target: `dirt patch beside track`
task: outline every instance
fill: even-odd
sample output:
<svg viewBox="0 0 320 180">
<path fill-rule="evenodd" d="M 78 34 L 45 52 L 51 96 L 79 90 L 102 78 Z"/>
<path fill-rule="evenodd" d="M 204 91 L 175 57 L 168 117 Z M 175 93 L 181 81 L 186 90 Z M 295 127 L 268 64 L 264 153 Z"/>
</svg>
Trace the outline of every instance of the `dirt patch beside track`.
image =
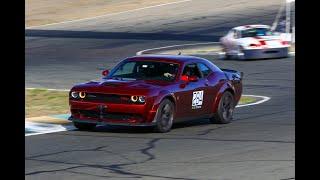
<svg viewBox="0 0 320 180">
<path fill-rule="evenodd" d="M 50 91 L 42 89 L 26 89 L 26 97 L 25 112 L 26 118 L 50 115 L 59 114 L 64 114 L 69 113 L 68 98 L 68 92 L 58 91 Z"/>
<path fill-rule="evenodd" d="M 53 0 L 49 1 L 45 0 L 27 0 L 25 3 L 25 14 L 26 18 L 25 20 L 26 26 L 35 26 L 71 20 L 93 17 L 101 15 L 115 13 L 144 7 L 157 5 L 165 3 L 175 2 L 178 0 L 89 0 Z"/>
</svg>

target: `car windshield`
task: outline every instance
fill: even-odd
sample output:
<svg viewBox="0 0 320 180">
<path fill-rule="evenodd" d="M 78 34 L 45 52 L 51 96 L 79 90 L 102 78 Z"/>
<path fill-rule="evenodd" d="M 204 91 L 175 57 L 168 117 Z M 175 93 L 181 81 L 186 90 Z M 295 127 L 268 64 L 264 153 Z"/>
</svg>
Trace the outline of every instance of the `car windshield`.
<svg viewBox="0 0 320 180">
<path fill-rule="evenodd" d="M 264 36 L 268 36 L 272 35 L 272 33 L 269 28 L 252 28 L 250 29 L 244 30 L 241 32 L 241 36 L 242 38 L 249 37 Z"/>
<path fill-rule="evenodd" d="M 116 79 L 123 80 L 155 80 L 170 81 L 174 81 L 176 77 L 178 70 L 179 65 L 174 63 L 165 62 L 145 61 L 125 61 L 118 66 L 113 70 L 111 72 L 106 78 Z"/>
</svg>

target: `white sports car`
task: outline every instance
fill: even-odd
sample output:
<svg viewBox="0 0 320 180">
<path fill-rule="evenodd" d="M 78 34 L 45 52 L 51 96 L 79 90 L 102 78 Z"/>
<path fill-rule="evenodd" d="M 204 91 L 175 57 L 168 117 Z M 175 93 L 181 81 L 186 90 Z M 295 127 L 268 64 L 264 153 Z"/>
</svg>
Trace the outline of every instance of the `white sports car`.
<svg viewBox="0 0 320 180">
<path fill-rule="evenodd" d="M 288 55 L 289 42 L 281 37 L 279 33 L 272 32 L 269 25 L 247 25 L 245 26 L 239 26 L 232 29 L 228 32 L 228 34 L 221 38 L 220 41 L 223 47 L 223 51 L 225 52 L 227 58 L 235 56 L 241 59 L 251 59 L 270 58 L 287 57 Z"/>
</svg>

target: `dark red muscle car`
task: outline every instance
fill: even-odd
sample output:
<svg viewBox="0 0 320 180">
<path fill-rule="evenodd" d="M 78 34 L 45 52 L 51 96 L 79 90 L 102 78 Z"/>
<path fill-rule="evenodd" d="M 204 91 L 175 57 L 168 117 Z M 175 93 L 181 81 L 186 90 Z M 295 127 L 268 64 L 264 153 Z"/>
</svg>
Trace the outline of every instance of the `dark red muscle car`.
<svg viewBox="0 0 320 180">
<path fill-rule="evenodd" d="M 69 101 L 70 105 L 71 113 L 69 120 L 73 121 L 75 127 L 81 130 L 88 130 L 93 128 L 98 125 L 154 126 L 157 132 L 169 132 L 173 123 L 191 119 L 204 118 L 210 118 L 211 123 L 229 123 L 233 116 L 233 112 L 240 99 L 242 92 L 242 73 L 233 70 L 221 69 L 208 60 L 199 57 L 176 55 L 143 55 L 128 58 L 122 61 L 109 72 L 108 70 L 103 71 L 104 77 L 99 81 L 92 81 L 74 86 L 70 91 Z"/>
</svg>

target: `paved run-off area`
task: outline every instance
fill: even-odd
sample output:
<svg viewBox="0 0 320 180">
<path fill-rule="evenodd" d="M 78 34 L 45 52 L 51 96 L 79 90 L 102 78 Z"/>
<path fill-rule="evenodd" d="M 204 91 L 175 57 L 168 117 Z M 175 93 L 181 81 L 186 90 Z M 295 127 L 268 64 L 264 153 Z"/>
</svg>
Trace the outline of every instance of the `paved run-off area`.
<svg viewBox="0 0 320 180">
<path fill-rule="evenodd" d="M 176 0 L 89 0 L 50 0 L 52 1 L 44 0 L 26 0 L 25 13 L 26 18 L 25 21 L 27 27 L 32 27 L 36 26 L 62 22 L 94 17 L 109 14 L 119 13 L 125 11 L 129 11 L 143 7 L 155 6 L 163 4 L 168 4 L 173 3 L 178 1 Z"/>
<path fill-rule="evenodd" d="M 26 137 L 25 169 L 26 179 L 66 179 L 70 180 L 77 179 L 205 179 L 289 179 L 295 177 L 295 126 L 294 57 L 289 58 L 249 61 L 224 61 L 210 58 L 214 63 L 223 68 L 236 69 L 245 73 L 244 86 L 244 94 L 255 94 L 272 97 L 268 102 L 254 106 L 250 106 L 236 109 L 234 122 L 226 125 L 214 125 L 203 119 L 177 125 L 170 133 L 162 134 L 151 133 L 143 128 L 115 128 L 99 127 L 93 132 L 70 131 Z M 28 29 L 26 31 L 26 86 L 31 87 L 68 89 L 75 83 L 99 78 L 102 70 L 113 66 L 122 59 L 144 49 L 179 44 L 207 42 L 215 42 L 232 27 L 245 24 L 259 23 L 272 24 L 280 5 L 280 0 L 261 1 L 249 0 L 193 0 L 193 1 L 108 17 L 72 23 Z"/>
</svg>

